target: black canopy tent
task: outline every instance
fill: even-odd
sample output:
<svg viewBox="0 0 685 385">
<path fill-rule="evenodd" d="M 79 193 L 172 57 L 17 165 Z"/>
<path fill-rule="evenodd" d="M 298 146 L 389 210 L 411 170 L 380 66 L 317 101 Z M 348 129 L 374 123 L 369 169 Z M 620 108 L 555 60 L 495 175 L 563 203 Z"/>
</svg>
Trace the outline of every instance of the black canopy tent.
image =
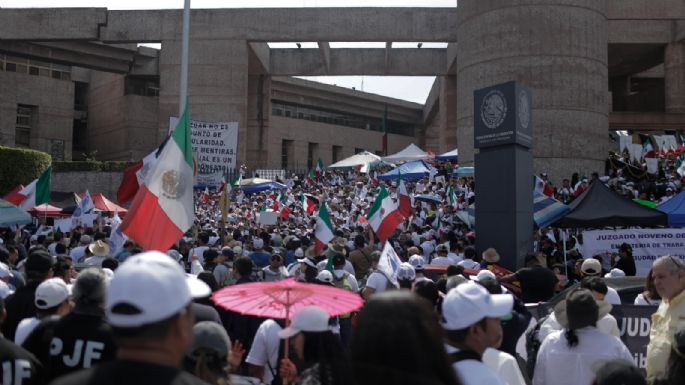
<svg viewBox="0 0 685 385">
<path fill-rule="evenodd" d="M 567 228 L 593 228 L 638 226 L 643 227 L 667 227 L 667 215 L 657 210 L 649 208 L 622 197 L 608 188 L 601 181 L 595 181 L 584 192 L 569 205 L 570 211 L 556 223 L 557 226 Z"/>
</svg>

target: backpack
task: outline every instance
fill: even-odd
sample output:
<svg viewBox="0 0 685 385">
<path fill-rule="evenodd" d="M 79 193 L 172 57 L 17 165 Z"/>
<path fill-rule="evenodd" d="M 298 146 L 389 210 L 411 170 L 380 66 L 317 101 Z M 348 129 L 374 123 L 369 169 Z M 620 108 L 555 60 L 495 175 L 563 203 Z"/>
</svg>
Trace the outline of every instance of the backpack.
<svg viewBox="0 0 685 385">
<path fill-rule="evenodd" d="M 340 278 L 336 277 L 334 273 L 333 276 L 333 283 L 335 287 L 349 291 L 352 291 L 352 288 L 348 280 L 350 274 L 349 272 L 345 272 Z"/>
<path fill-rule="evenodd" d="M 549 315 L 546 315 L 538 320 L 533 328 L 526 333 L 526 351 L 527 355 L 526 368 L 529 378 L 533 378 L 537 357 L 538 352 L 542 343 L 539 339 L 539 332 L 541 327 L 544 322 L 548 319 Z"/>
</svg>

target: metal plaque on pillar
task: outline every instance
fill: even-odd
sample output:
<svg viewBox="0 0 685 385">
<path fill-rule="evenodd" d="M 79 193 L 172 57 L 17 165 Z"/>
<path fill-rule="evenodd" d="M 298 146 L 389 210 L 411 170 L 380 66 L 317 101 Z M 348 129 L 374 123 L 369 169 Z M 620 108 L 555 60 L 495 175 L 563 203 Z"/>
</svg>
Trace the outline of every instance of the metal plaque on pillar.
<svg viewBox="0 0 685 385">
<path fill-rule="evenodd" d="M 533 222 L 533 161 L 530 149 L 532 145 L 532 112 L 531 94 L 528 89 L 513 81 L 474 91 L 474 147 L 480 150 L 475 156 L 476 184 L 476 202 L 475 206 L 476 228 L 476 248 L 479 253 L 491 247 L 496 249 L 501 257 L 500 264 L 513 271 L 523 266 L 526 253 L 532 252 Z"/>
</svg>

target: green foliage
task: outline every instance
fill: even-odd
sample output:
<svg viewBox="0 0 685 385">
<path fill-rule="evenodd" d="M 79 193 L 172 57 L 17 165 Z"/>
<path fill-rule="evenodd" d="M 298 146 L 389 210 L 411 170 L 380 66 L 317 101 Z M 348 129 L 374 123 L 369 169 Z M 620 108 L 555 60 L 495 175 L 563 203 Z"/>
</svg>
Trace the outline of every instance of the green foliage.
<svg viewBox="0 0 685 385">
<path fill-rule="evenodd" d="M 15 187 L 20 184 L 26 185 L 41 175 L 51 164 L 51 156 L 44 152 L 30 149 L 6 147 L 0 146 L 0 194 L 4 195 Z"/>
</svg>

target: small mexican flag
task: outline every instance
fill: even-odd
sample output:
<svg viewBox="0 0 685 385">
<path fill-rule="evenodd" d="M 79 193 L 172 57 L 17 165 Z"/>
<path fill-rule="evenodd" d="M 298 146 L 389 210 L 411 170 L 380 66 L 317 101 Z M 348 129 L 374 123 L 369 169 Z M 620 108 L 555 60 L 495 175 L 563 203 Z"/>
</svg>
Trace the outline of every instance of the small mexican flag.
<svg viewBox="0 0 685 385">
<path fill-rule="evenodd" d="M 21 202 L 19 206 L 25 210 L 27 210 L 50 201 L 51 193 L 51 166 L 49 166 L 46 171 L 43 172 L 39 178 L 34 180 L 20 191 L 19 194 L 25 197 Z"/>
<path fill-rule="evenodd" d="M 169 140 L 160 153 L 154 165 L 145 176 L 144 183 L 137 192 L 128 213 L 120 227 L 123 233 L 147 250 L 155 250 L 166 251 L 192 226 L 194 218 L 193 186 L 194 182 L 194 164 L 191 143 L 189 112 L 186 104 L 183 115 L 179 120 Z"/>
<path fill-rule="evenodd" d="M 325 246 L 334 238 L 333 229 L 325 202 L 322 202 L 319 211 L 315 227 L 315 254 L 318 256 Z"/>
<path fill-rule="evenodd" d="M 401 177 L 401 173 L 398 173 L 398 183 L 397 181 L 398 189 L 398 204 L 400 213 L 403 217 L 408 218 L 412 213 L 412 202 L 410 197 L 407 191 L 406 186 L 404 181 Z"/>
<path fill-rule="evenodd" d="M 381 242 L 384 242 L 393 232 L 397 227 L 397 226 L 403 222 L 404 218 L 400 212 L 397 203 L 395 203 L 386 190 L 384 185 L 381 185 L 380 190 L 372 207 L 367 215 L 367 219 L 372 228 Z"/>
<path fill-rule="evenodd" d="M 655 155 L 654 144 L 653 146 L 652 140 L 649 135 L 647 135 L 639 134 L 640 140 L 641 138 L 643 148 L 642 155 L 643 158 L 654 157 Z"/>
<path fill-rule="evenodd" d="M 457 197 L 457 196 L 452 185 L 450 185 L 447 193 L 448 202 L 451 206 L 456 208 L 458 204 Z"/>
<path fill-rule="evenodd" d="M 307 197 L 304 193 L 300 193 L 300 202 L 302 203 L 303 211 L 311 215 L 314 212 L 315 208 L 315 203 L 311 198 Z"/>
<path fill-rule="evenodd" d="M 306 177 L 305 182 L 310 185 L 314 185 L 315 183 L 315 175 L 314 170 L 310 169 L 308 174 Z"/>
<path fill-rule="evenodd" d="M 322 176 L 323 174 L 323 169 L 324 169 L 322 160 L 320 159 L 319 158 L 314 171 L 316 177 Z"/>
</svg>

